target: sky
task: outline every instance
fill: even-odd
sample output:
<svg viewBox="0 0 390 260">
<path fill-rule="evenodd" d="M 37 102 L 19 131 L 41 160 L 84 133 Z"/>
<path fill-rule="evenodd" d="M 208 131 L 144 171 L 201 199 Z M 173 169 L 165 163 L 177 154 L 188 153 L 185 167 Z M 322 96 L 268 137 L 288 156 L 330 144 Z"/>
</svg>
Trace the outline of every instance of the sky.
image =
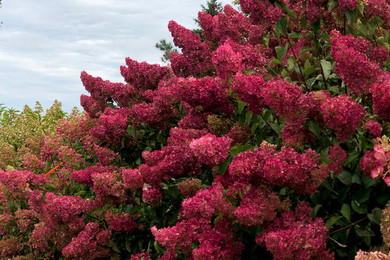
<svg viewBox="0 0 390 260">
<path fill-rule="evenodd" d="M 201 4 L 206 5 L 206 0 L 88 0 L 42 0 L 38 1 L 24 0 L 2 0 L 2 6 L 0 10 L 0 22 L 2 22 L 0 30 L 0 103 L 7 107 L 22 110 L 24 105 L 34 108 L 36 100 L 40 102 L 44 108 L 48 108 L 52 105 L 54 100 L 60 101 L 64 110 L 69 113 L 72 107 L 76 106 L 80 108 L 79 102 L 80 94 L 87 94 L 80 80 L 80 72 L 84 70 L 91 75 L 115 82 L 124 82 L 119 70 L 120 65 L 125 65 L 125 58 L 129 57 L 140 62 L 145 61 L 152 64 L 161 63 L 160 59 L 162 52 L 155 47 L 155 43 L 162 39 L 173 41 L 167 27 L 169 20 L 174 20 L 181 25 L 191 29 L 196 27 L 194 19 L 201 8 Z M 218 1 L 225 4 L 230 4 L 232 0 Z"/>
</svg>

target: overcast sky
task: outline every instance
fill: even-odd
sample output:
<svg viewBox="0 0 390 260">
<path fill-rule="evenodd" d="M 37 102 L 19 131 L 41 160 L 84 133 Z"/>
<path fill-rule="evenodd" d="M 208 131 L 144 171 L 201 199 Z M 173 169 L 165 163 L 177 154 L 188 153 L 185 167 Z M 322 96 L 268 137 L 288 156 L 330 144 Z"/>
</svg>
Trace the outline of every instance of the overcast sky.
<svg viewBox="0 0 390 260">
<path fill-rule="evenodd" d="M 160 63 L 161 52 L 153 46 L 161 39 L 172 40 L 167 27 L 169 21 L 174 20 L 187 28 L 195 28 L 194 19 L 206 0 L 150 0 L 146 1 L 134 0 L 42 0 L 38 1 L 26 0 L 2 0 L 2 7 L 0 11 L 0 19 L 2 23 L 0 31 L 0 103 L 20 110 L 26 104 L 33 108 L 35 101 L 40 101 L 45 108 L 49 107 L 55 99 L 62 102 L 64 110 L 69 112 L 73 106 L 79 106 L 79 98 L 81 94 L 86 93 L 79 77 L 80 72 L 84 70 L 91 74 L 113 82 L 123 82 L 119 69 L 125 62 L 126 57 L 151 63 Z M 233 2 L 230 0 L 219 1 L 225 4 Z"/>
</svg>

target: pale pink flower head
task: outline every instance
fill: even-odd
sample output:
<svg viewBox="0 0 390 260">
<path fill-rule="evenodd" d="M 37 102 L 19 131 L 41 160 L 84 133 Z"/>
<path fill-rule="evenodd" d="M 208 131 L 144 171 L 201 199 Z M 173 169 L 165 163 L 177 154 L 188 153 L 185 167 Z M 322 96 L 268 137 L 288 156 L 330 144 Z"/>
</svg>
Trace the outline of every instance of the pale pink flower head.
<svg viewBox="0 0 390 260">
<path fill-rule="evenodd" d="M 124 169 L 122 172 L 122 176 L 125 187 L 133 191 L 139 188 L 142 188 L 144 183 L 143 180 L 142 176 L 138 169 Z"/>
<path fill-rule="evenodd" d="M 376 166 L 372 171 L 371 169 L 371 177 L 374 178 L 378 178 L 382 176 L 384 169 L 384 167 L 380 165 Z"/>
<path fill-rule="evenodd" d="M 348 95 L 341 95 L 336 97 L 330 98 L 322 103 L 321 107 L 326 125 L 331 129 L 335 131 L 337 139 L 341 141 L 345 141 L 349 139 L 355 132 L 357 128 L 366 114 L 364 107 L 355 101 Z"/>
<path fill-rule="evenodd" d="M 207 134 L 198 139 L 193 140 L 189 145 L 191 149 L 200 162 L 209 166 L 213 167 L 218 165 L 225 161 L 227 157 L 230 150 L 230 146 L 231 142 L 230 138 L 226 137 L 217 137 L 211 134 Z"/>
<path fill-rule="evenodd" d="M 240 71 L 244 68 L 241 62 L 242 60 L 242 55 L 239 53 L 234 52 L 232 48 L 228 43 L 225 43 L 219 47 L 213 54 L 212 59 L 212 61 L 217 70 L 219 78 L 220 77 L 226 80 L 231 76 Z"/>
<path fill-rule="evenodd" d="M 382 120 L 390 122 L 390 101 L 389 103 L 390 97 L 390 81 L 387 81 L 381 84 L 377 83 L 372 85 L 371 84 L 370 91 L 372 93 L 373 105 L 373 109 L 374 113 L 378 115 Z"/>
<path fill-rule="evenodd" d="M 381 124 L 379 123 L 375 120 L 368 120 L 363 126 L 362 128 L 366 130 L 369 134 L 375 137 L 380 137 L 383 129 L 382 128 Z"/>
</svg>

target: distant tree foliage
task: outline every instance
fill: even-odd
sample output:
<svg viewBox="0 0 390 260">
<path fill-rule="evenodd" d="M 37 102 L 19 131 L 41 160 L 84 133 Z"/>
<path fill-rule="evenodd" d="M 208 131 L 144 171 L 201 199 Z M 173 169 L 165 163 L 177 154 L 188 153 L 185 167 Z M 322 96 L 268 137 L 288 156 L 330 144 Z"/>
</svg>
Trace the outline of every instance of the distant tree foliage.
<svg viewBox="0 0 390 260">
<path fill-rule="evenodd" d="M 206 2 L 207 7 L 206 7 L 203 5 L 201 5 L 202 11 L 209 15 L 214 16 L 218 15 L 218 13 L 223 11 L 223 8 L 222 3 L 221 3 L 216 0 L 210 0 Z M 199 28 L 195 28 L 197 29 L 193 29 L 192 32 L 198 34 L 203 42 L 203 39 L 202 34 L 203 30 Z M 197 25 L 199 26 L 199 20 L 195 18 L 194 20 Z"/>
<path fill-rule="evenodd" d="M 161 61 L 165 63 L 169 62 L 171 55 L 172 52 L 177 52 L 177 50 L 171 42 L 168 42 L 164 39 L 163 39 L 159 41 L 161 42 L 156 43 L 155 46 L 157 48 L 164 52 L 162 58 L 161 56 Z"/>
<path fill-rule="evenodd" d="M 212 16 L 214 16 L 218 14 L 218 13 L 223 11 L 223 8 L 222 3 L 221 3 L 216 0 L 211 0 L 207 1 L 207 7 L 203 6 L 205 5 L 201 5 L 203 11 Z"/>
<path fill-rule="evenodd" d="M 167 42 L 164 38 L 157 43 L 156 42 L 155 47 L 163 51 L 163 56 L 161 57 L 161 61 L 165 63 L 169 62 L 171 57 L 172 52 L 177 52 L 177 50 L 171 42 Z M 223 8 L 222 3 L 216 0 L 209 0 L 206 2 L 206 6 L 202 4 L 201 6 L 202 10 L 200 10 L 212 16 L 214 16 L 223 11 Z M 203 30 L 199 28 L 197 28 L 192 30 L 192 32 L 198 34 L 201 38 L 202 42 L 203 41 L 202 34 Z M 199 26 L 199 20 L 195 18 L 194 20 L 197 25 Z"/>
</svg>

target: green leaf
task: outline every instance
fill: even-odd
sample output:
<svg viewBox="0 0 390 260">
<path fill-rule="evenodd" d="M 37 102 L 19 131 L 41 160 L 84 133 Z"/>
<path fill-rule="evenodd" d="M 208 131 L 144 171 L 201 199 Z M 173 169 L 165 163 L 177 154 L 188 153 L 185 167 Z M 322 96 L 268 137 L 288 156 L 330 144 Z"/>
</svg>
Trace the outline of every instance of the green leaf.
<svg viewBox="0 0 390 260">
<path fill-rule="evenodd" d="M 388 202 L 390 199 L 390 193 L 386 192 L 384 193 L 381 194 L 383 195 L 378 196 L 375 198 L 378 203 L 384 207 Z"/>
<path fill-rule="evenodd" d="M 358 203 L 357 201 L 353 200 L 352 199 L 351 205 L 353 210 L 358 213 L 361 214 L 366 214 L 368 210 L 367 207 L 367 205 Z"/>
<path fill-rule="evenodd" d="M 355 183 L 360 185 L 361 184 L 362 184 L 359 174 L 356 173 L 352 175 L 352 183 Z"/>
<path fill-rule="evenodd" d="M 275 28 L 278 33 L 282 35 L 286 35 L 287 33 L 287 18 L 288 17 L 284 16 L 275 24 Z"/>
<path fill-rule="evenodd" d="M 368 214 L 367 215 L 370 220 L 371 221 L 376 224 L 379 225 L 380 225 L 381 221 L 381 217 L 382 213 L 381 209 L 377 208 L 374 208 L 372 211 L 372 213 Z"/>
<path fill-rule="evenodd" d="M 119 249 L 115 243 L 111 243 L 113 244 L 111 246 L 113 247 L 111 247 L 113 251 L 117 252 L 118 253 L 122 253 L 120 249 Z"/>
<path fill-rule="evenodd" d="M 331 73 L 332 65 L 331 67 L 331 62 L 328 61 L 324 59 L 323 58 L 320 62 L 323 70 L 324 72 L 325 79 L 329 79 L 328 78 Z"/>
<path fill-rule="evenodd" d="M 326 221 L 325 226 L 329 229 L 327 230 L 331 229 L 331 227 L 337 223 L 343 216 L 334 216 L 332 217 Z"/>
<path fill-rule="evenodd" d="M 317 122 L 310 121 L 309 124 L 309 130 L 314 133 L 317 137 L 321 137 L 321 131 L 319 126 Z"/>
<path fill-rule="evenodd" d="M 351 209 L 349 205 L 347 204 L 343 204 L 341 208 L 341 213 L 343 216 L 344 217 L 349 221 L 351 221 Z"/>
<path fill-rule="evenodd" d="M 280 60 L 276 59 L 272 59 L 274 60 L 271 60 L 269 64 L 271 65 L 275 64 L 279 65 L 283 65 L 283 64 Z"/>
<path fill-rule="evenodd" d="M 367 176 L 363 175 L 362 178 L 363 183 L 365 188 L 367 189 L 371 187 L 377 183 L 378 181 L 377 179 L 371 178 Z"/>
<path fill-rule="evenodd" d="M 342 171 L 342 173 L 338 175 L 337 174 L 337 178 L 344 184 L 347 185 L 351 185 L 352 179 L 352 174 L 350 172 L 346 171 Z"/>
<path fill-rule="evenodd" d="M 377 26 L 382 26 L 382 25 L 384 22 L 380 17 L 376 16 L 373 17 L 369 20 L 372 21 L 376 23 L 377 24 L 379 25 Z"/>
<path fill-rule="evenodd" d="M 223 216 L 219 215 L 214 219 L 214 224 L 215 226 L 217 222 L 223 218 L 221 217 Z"/>
<path fill-rule="evenodd" d="M 276 48 L 275 46 L 276 56 L 277 54 L 277 59 L 280 61 L 282 61 L 285 56 L 287 52 L 287 48 L 285 47 L 277 46 Z"/>
<path fill-rule="evenodd" d="M 251 128 L 251 132 L 253 135 L 258 128 L 259 128 L 260 124 L 260 122 L 256 122 L 258 123 L 254 123 Z"/>
<path fill-rule="evenodd" d="M 357 235 L 360 237 L 370 237 L 375 236 L 374 232 L 373 232 L 370 230 L 364 227 L 356 226 L 355 225 L 355 230 Z"/>
<path fill-rule="evenodd" d="M 352 195 L 352 199 L 359 203 L 360 204 L 365 202 L 369 200 L 371 189 L 361 189 L 357 191 Z"/>
<path fill-rule="evenodd" d="M 127 134 L 132 137 L 135 137 L 135 127 L 133 125 L 129 125 L 127 129 Z"/>
<path fill-rule="evenodd" d="M 300 55 L 301 55 L 307 52 L 312 50 L 313 48 L 310 46 L 303 46 L 300 50 Z"/>
<path fill-rule="evenodd" d="M 246 144 L 248 145 L 238 146 L 234 146 L 230 149 L 230 153 L 232 157 L 234 157 L 238 154 L 242 152 L 246 151 L 253 148 L 254 147 L 250 144 Z"/>
<path fill-rule="evenodd" d="M 232 157 L 230 154 L 227 159 L 221 164 L 219 166 L 219 172 L 222 176 L 225 173 L 228 168 L 230 163 L 232 159 Z"/>
<path fill-rule="evenodd" d="M 240 100 L 238 100 L 237 103 L 238 103 L 237 106 L 237 110 L 238 114 L 241 114 L 243 110 L 246 105 L 246 103 Z"/>
<path fill-rule="evenodd" d="M 321 23 L 319 19 L 318 21 L 311 24 L 312 27 L 314 31 L 319 32 L 321 28 Z"/>
<path fill-rule="evenodd" d="M 314 219 L 316 217 L 319 210 L 322 206 L 323 205 L 319 204 L 315 206 L 312 210 L 311 214 Z"/>
<path fill-rule="evenodd" d="M 301 24 L 302 28 L 306 28 L 307 26 L 307 19 L 308 18 L 304 17 L 300 20 L 300 26 Z"/>
<path fill-rule="evenodd" d="M 248 126 L 250 126 L 250 123 L 253 115 L 251 111 L 248 110 L 246 113 L 245 120 L 245 124 Z"/>
<path fill-rule="evenodd" d="M 354 23 L 356 19 L 358 11 L 359 10 L 355 9 L 353 10 L 345 10 L 344 13 L 348 19 L 350 23 Z"/>
<path fill-rule="evenodd" d="M 327 6 L 328 11 L 331 11 L 338 7 L 339 5 L 338 1 L 332 0 L 328 2 L 328 8 Z"/>
<path fill-rule="evenodd" d="M 51 183 L 46 183 L 44 186 L 44 188 L 48 191 L 55 191 L 57 189 L 56 185 L 55 185 Z"/>
<path fill-rule="evenodd" d="M 317 70 L 317 68 L 313 67 L 308 59 L 305 62 L 304 69 L 303 74 L 304 72 L 305 78 L 306 78 L 311 75 L 311 74 Z"/>
<path fill-rule="evenodd" d="M 287 4 L 282 1 L 283 2 L 275 2 L 276 5 L 285 11 L 286 14 L 287 12 L 287 14 L 295 19 L 297 18 L 297 17 L 294 11 L 288 8 Z"/>
<path fill-rule="evenodd" d="M 295 61 L 293 57 L 291 56 L 290 56 L 287 61 L 287 68 L 290 72 L 291 71 L 294 69 L 295 65 Z"/>
<path fill-rule="evenodd" d="M 358 3 L 357 10 L 361 13 L 359 14 L 363 14 L 364 10 L 364 6 L 363 1 L 359 1 Z"/>
<path fill-rule="evenodd" d="M 354 163 L 355 164 L 359 159 L 359 157 L 360 153 L 357 151 L 353 152 L 351 152 L 348 156 L 347 160 L 345 164 L 346 165 L 352 164 L 351 165 L 352 167 Z"/>
</svg>

